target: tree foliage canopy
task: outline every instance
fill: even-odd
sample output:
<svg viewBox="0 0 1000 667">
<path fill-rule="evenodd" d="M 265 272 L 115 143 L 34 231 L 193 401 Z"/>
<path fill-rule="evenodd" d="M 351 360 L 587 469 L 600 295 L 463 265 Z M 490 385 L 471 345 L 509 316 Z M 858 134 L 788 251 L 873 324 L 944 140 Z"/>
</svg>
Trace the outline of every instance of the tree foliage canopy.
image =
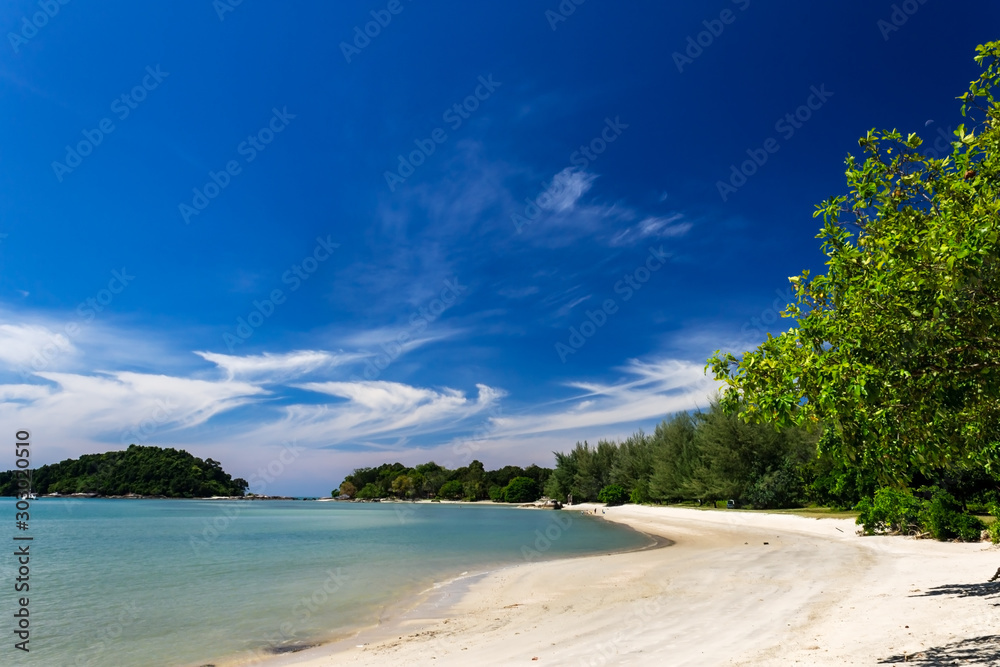
<svg viewBox="0 0 1000 667">
<path fill-rule="evenodd" d="M 447 469 L 433 462 L 428 462 L 409 469 L 401 463 L 386 463 L 376 467 L 357 468 L 345 477 L 340 489 L 334 491 L 333 495 L 338 495 L 347 485 L 360 490 L 353 496 L 359 499 L 368 499 L 392 497 L 405 498 L 440 498 L 458 500 L 481 500 L 490 499 L 509 502 L 528 502 L 528 500 L 510 500 L 506 498 L 505 492 L 514 479 L 524 478 L 531 483 L 531 492 L 524 492 L 524 482 L 519 482 L 515 496 L 521 498 L 533 495 L 530 500 L 537 499 L 537 491 L 543 487 L 552 471 L 533 464 L 524 469 L 518 466 L 506 466 L 497 470 L 487 471 L 481 461 L 473 460 L 468 465 L 452 470 Z"/>
<path fill-rule="evenodd" d="M 568 452 L 555 452 L 556 466 L 545 488 L 547 496 L 560 500 L 572 495 L 574 502 L 603 500 L 601 491 L 613 487 L 622 489 L 621 501 L 648 502 L 708 501 L 733 498 L 760 508 L 795 507 L 807 501 L 852 505 L 860 499 L 858 490 L 842 469 L 816 457 L 819 429 L 792 427 L 779 432 L 769 425 L 748 423 L 722 410 L 716 402 L 707 409 L 694 414 L 678 413 L 657 426 L 653 434 L 638 432 L 621 442 L 600 441 L 596 448 L 581 442 Z"/>
<path fill-rule="evenodd" d="M 520 476 L 512 479 L 504 489 L 503 499 L 509 503 L 528 503 L 537 500 L 539 496 L 537 483 L 534 479 L 527 477 Z"/>
<path fill-rule="evenodd" d="M 243 496 L 248 486 L 247 482 L 240 478 L 234 479 L 223 470 L 220 463 L 210 458 L 203 460 L 182 450 L 132 444 L 124 451 L 114 451 L 101 454 L 84 455 L 77 459 L 68 459 L 55 464 L 43 465 L 33 472 L 32 488 L 38 494 L 61 493 L 93 493 L 101 495 L 125 495 L 129 494 L 179 497 Z M 0 473 L 0 495 L 15 495 L 17 491 L 16 474 L 12 471 Z"/>
<path fill-rule="evenodd" d="M 976 59 L 984 71 L 960 99 L 972 125 L 958 127 L 951 154 L 938 160 L 921 153 L 922 140 L 915 134 L 872 130 L 858 142 L 866 159 L 846 159 L 848 193 L 822 202 L 815 214 L 825 220 L 820 235 L 827 268 L 825 275 L 791 277 L 796 299 L 783 314 L 797 324 L 740 357 L 718 351 L 707 363 L 717 379 L 724 381 L 723 406 L 749 420 L 773 422 L 779 426 L 823 421 L 838 437 L 824 439 L 838 458 L 889 483 L 907 483 L 913 476 L 964 464 L 996 466 L 1000 442 L 1000 155 L 1000 107 L 992 95 L 1000 80 L 1000 41 L 978 47 Z"/>
</svg>

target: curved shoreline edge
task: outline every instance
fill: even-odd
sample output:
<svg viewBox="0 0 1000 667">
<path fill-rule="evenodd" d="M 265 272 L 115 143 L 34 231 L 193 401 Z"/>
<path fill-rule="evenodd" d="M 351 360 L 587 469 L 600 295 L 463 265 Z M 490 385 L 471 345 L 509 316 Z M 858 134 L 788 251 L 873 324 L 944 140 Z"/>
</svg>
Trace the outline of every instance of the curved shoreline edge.
<svg viewBox="0 0 1000 667">
<path fill-rule="evenodd" d="M 410 619 L 419 618 L 425 620 L 445 617 L 445 613 L 461 599 L 475 582 L 508 569 L 530 566 L 537 563 L 548 563 L 609 556 L 663 548 L 673 545 L 673 541 L 661 535 L 644 531 L 620 522 L 613 522 L 648 539 L 650 543 L 630 548 L 548 557 L 541 561 L 524 561 L 501 564 L 486 570 L 462 573 L 445 579 L 406 597 L 383 605 L 376 610 L 377 619 L 373 622 L 363 623 L 320 637 L 304 638 L 300 644 L 283 647 L 282 651 L 257 659 L 240 658 L 245 652 L 228 657 L 214 658 L 213 667 L 241 667 L 248 665 L 267 667 L 287 667 L 299 664 L 302 660 L 340 650 L 347 650 L 378 642 L 397 635 L 399 631 Z M 441 501 L 440 505 L 456 505 L 485 506 L 504 511 L 557 511 L 582 514 L 605 507 L 601 504 L 584 503 L 557 510 L 537 508 L 524 508 L 503 504 L 498 505 L 489 501 Z M 593 515 L 588 520 L 607 520 L 606 515 Z M 203 661 L 188 667 L 202 667 Z M 401 501 L 386 504 L 409 504 Z M 422 504 L 430 504 L 430 501 L 416 501 Z"/>
<path fill-rule="evenodd" d="M 448 584 L 433 592 L 446 596 L 431 606 L 431 595 L 372 634 L 364 630 L 353 638 L 258 662 L 269 667 L 402 664 L 467 665 L 511 664 L 538 658 L 540 664 L 716 665 L 859 664 L 906 661 L 931 665 L 961 651 L 968 655 L 970 643 L 996 637 L 1000 611 L 987 595 L 1000 593 L 985 583 L 1000 561 L 1000 551 L 987 545 L 942 543 L 898 537 L 858 537 L 851 519 L 805 519 L 798 516 L 635 506 L 608 508 L 604 519 L 625 524 L 655 539 L 649 546 L 620 553 L 582 556 L 513 565 Z M 1000 656 L 1000 640 L 976 650 Z"/>
</svg>

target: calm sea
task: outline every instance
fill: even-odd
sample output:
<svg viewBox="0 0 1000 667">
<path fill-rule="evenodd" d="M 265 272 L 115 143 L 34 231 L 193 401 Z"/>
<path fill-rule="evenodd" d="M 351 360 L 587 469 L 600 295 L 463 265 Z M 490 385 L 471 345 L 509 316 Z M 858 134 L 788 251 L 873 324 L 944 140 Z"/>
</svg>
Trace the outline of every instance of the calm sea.
<svg viewBox="0 0 1000 667">
<path fill-rule="evenodd" d="M 475 574 L 515 563 L 634 548 L 648 544 L 648 539 L 624 527 L 573 512 L 529 511 L 501 506 L 430 504 L 359 504 L 280 501 L 90 500 L 43 499 L 33 500 L 28 532 L 16 531 L 14 500 L 0 498 L 0 539 L 12 546 L 14 535 L 30 535 L 30 652 L 26 654 L 13 648 L 17 594 L 13 590 L 17 564 L 13 546 L 0 550 L 0 638 L 0 664 L 68 667 L 78 665 L 148 666 L 223 664 L 271 654 L 342 637 L 417 602 L 427 589 L 464 573 Z"/>
</svg>

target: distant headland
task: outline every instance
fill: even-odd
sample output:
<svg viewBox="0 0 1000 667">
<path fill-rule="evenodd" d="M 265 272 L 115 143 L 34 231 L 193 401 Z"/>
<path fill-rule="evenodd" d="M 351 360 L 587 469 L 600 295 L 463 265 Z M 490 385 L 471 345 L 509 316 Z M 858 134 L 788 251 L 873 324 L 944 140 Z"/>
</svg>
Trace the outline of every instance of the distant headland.
<svg viewBox="0 0 1000 667">
<path fill-rule="evenodd" d="M 210 458 L 203 460 L 183 450 L 133 444 L 123 451 L 83 455 L 78 459 L 68 459 L 55 464 L 43 465 L 33 471 L 31 489 L 37 495 L 60 495 L 81 497 L 132 498 L 150 497 L 173 498 L 247 497 L 248 482 L 241 478 L 234 478 L 223 470 L 220 463 Z M 0 496 L 13 496 L 18 494 L 17 471 L 0 472 Z"/>
</svg>

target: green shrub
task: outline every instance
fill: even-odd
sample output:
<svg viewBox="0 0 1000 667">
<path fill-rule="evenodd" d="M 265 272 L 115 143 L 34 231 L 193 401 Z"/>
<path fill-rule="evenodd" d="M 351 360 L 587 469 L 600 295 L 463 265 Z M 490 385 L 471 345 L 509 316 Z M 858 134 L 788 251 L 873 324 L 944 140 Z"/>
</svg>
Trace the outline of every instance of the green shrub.
<svg viewBox="0 0 1000 667">
<path fill-rule="evenodd" d="M 859 513 L 857 523 L 863 526 L 865 534 L 870 535 L 879 533 L 908 534 L 928 533 L 937 540 L 958 539 L 964 541 L 979 541 L 981 532 L 986 526 L 980 519 L 963 511 L 961 504 L 949 493 L 937 487 L 923 487 L 917 492 L 931 495 L 927 500 L 915 497 L 907 491 L 886 488 L 877 490 L 873 500 L 863 499 L 855 508 Z M 1000 539 L 1000 528 L 996 534 Z"/>
<path fill-rule="evenodd" d="M 379 498 L 384 495 L 379 487 L 372 483 L 368 483 L 354 496 L 358 499 L 370 499 Z"/>
<path fill-rule="evenodd" d="M 926 503 L 922 512 L 921 521 L 922 526 L 934 539 L 943 540 L 950 538 L 950 525 L 952 521 L 952 515 L 955 511 L 957 503 L 949 494 L 942 492 L 936 488 L 925 488 L 920 491 L 933 493 L 932 499 Z"/>
<path fill-rule="evenodd" d="M 509 503 L 523 503 L 532 502 L 538 499 L 539 494 L 536 482 L 532 478 L 522 476 L 513 478 L 504 489 L 504 499 Z"/>
<path fill-rule="evenodd" d="M 986 526 L 990 539 L 993 544 L 996 544 L 1000 543 L 1000 520 L 991 523 Z"/>
<path fill-rule="evenodd" d="M 936 539 L 941 540 L 958 539 L 962 541 L 979 541 L 981 533 L 986 527 L 979 518 L 965 512 L 960 504 L 951 494 L 936 487 L 923 487 L 920 491 L 930 493 L 931 497 L 927 503 L 923 518 L 923 528 Z"/>
<path fill-rule="evenodd" d="M 629 495 L 629 502 L 633 504 L 642 504 L 650 502 L 651 499 L 649 493 L 648 482 L 640 479 Z"/>
<path fill-rule="evenodd" d="M 784 508 L 800 505 L 804 492 L 801 476 L 791 461 L 785 461 L 781 467 L 767 472 L 759 476 L 745 492 L 745 500 L 756 508 L 761 509 Z"/>
<path fill-rule="evenodd" d="M 504 488 L 497 485 L 494 485 L 489 488 L 489 495 L 490 499 L 494 502 L 504 502 Z"/>
<path fill-rule="evenodd" d="M 994 544 L 1000 543 L 1000 507 L 994 502 L 990 502 L 986 504 L 986 511 L 996 519 L 992 522 L 985 525 L 985 529 L 988 533 L 991 542 Z"/>
<path fill-rule="evenodd" d="M 975 542 L 980 541 L 982 532 L 986 527 L 984 523 L 977 517 L 969 514 L 960 513 L 954 515 L 949 527 L 951 531 L 957 539 L 966 542 Z"/>
<path fill-rule="evenodd" d="M 937 540 L 946 540 L 955 536 L 951 526 L 955 523 L 955 515 L 961 513 L 961 507 L 953 496 L 935 487 L 927 487 L 920 490 L 933 494 L 927 505 L 922 518 L 923 527 Z"/>
<path fill-rule="evenodd" d="M 457 500 L 462 498 L 464 491 L 462 482 L 456 480 L 452 480 L 442 485 L 438 493 L 438 497 L 446 499 Z"/>
<path fill-rule="evenodd" d="M 624 504 L 629 497 L 629 493 L 621 486 L 617 484 L 614 484 L 603 487 L 598 494 L 598 500 L 608 505 L 619 505 Z"/>
<path fill-rule="evenodd" d="M 920 531 L 922 502 L 908 492 L 890 488 L 883 488 L 876 491 L 873 499 L 862 499 L 854 509 L 859 513 L 856 523 L 863 526 L 864 534 L 869 535 L 884 533 L 914 534 Z"/>
</svg>

